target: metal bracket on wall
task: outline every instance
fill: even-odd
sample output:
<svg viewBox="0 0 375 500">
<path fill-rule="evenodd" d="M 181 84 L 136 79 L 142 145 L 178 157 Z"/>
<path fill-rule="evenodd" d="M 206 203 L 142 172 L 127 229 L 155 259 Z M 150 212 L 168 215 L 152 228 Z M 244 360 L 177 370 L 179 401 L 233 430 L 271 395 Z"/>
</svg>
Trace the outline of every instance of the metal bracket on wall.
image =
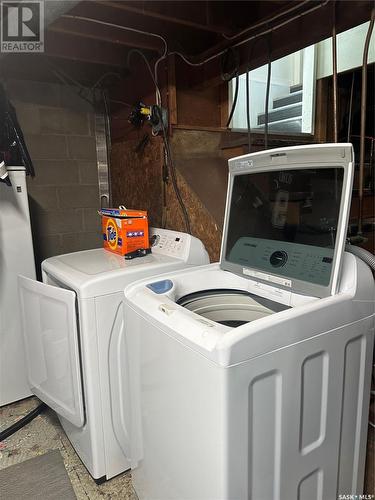
<svg viewBox="0 0 375 500">
<path fill-rule="evenodd" d="M 108 148 L 109 131 L 106 116 L 102 113 L 95 112 L 95 134 L 97 158 L 98 179 L 100 202 L 100 208 L 106 208 L 110 206 L 111 200 L 111 195 L 109 175 Z"/>
</svg>

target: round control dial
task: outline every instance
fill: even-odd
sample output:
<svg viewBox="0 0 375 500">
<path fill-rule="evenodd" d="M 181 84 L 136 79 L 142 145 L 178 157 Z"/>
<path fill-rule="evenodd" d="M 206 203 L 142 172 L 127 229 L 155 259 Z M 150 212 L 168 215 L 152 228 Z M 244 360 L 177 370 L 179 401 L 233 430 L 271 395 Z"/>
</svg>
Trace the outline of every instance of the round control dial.
<svg viewBox="0 0 375 500">
<path fill-rule="evenodd" d="M 288 259 L 288 254 L 284 251 L 276 251 L 271 254 L 271 255 L 269 260 L 272 266 L 275 267 L 281 267 L 285 265 Z"/>
</svg>

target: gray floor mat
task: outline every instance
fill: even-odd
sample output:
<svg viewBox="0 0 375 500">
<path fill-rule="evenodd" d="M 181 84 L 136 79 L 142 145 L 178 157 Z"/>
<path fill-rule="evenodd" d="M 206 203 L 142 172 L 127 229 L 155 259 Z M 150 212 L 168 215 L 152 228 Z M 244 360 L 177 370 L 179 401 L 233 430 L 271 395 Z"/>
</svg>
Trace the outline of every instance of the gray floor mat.
<svg viewBox="0 0 375 500">
<path fill-rule="evenodd" d="M 0 470 L 0 496 L 2 500 L 40 500 L 76 500 L 75 494 L 65 468 L 61 454 L 58 450 L 54 450 L 45 454 L 25 461 Z"/>
</svg>

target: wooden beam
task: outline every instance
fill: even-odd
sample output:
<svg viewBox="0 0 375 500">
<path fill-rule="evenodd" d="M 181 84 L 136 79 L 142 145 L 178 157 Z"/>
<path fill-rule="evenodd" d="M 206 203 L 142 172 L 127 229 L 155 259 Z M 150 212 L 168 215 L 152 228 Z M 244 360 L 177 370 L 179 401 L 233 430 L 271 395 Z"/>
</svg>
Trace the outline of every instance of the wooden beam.
<svg viewBox="0 0 375 500">
<path fill-rule="evenodd" d="M 328 100 L 328 92 L 329 82 L 328 78 L 324 79 L 317 80 L 316 85 L 316 96 L 315 119 L 315 130 L 314 134 L 316 142 L 321 143 L 326 142 L 327 138 L 327 122 Z"/>
<path fill-rule="evenodd" d="M 170 126 L 176 125 L 178 123 L 177 110 L 176 82 L 175 67 L 175 56 L 169 56 L 168 61 L 168 98 L 169 118 L 169 122 Z"/>
<path fill-rule="evenodd" d="M 61 19 L 48 28 L 49 32 L 57 33 L 65 35 L 73 35 L 73 36 L 87 39 L 107 42 L 116 45 L 131 47 L 136 47 L 142 49 L 151 50 L 157 52 L 160 48 L 161 45 L 146 36 L 129 32 L 127 33 L 123 30 L 117 30 L 111 27 L 94 25 L 87 22 L 76 19 Z"/>
<path fill-rule="evenodd" d="M 229 110 L 229 87 L 228 82 L 223 82 L 221 86 L 220 87 L 220 121 L 221 127 L 226 128 L 227 120 L 228 122 Z"/>
<path fill-rule="evenodd" d="M 56 75 L 54 71 L 56 69 L 61 70 L 83 86 L 90 87 L 105 73 L 111 73 L 115 72 L 121 74 L 118 68 L 101 64 L 89 64 L 88 62 L 76 61 L 65 58 L 58 57 L 56 58 L 45 53 L 30 53 L 26 54 L 14 53 L 5 54 L 0 65 L 0 78 L 20 80 L 30 80 L 54 83 L 61 83 L 61 81 Z M 111 88 L 118 81 L 109 77 L 105 83 L 111 83 Z"/>
<path fill-rule="evenodd" d="M 125 66 L 126 56 L 126 50 L 106 43 L 98 40 L 83 41 L 78 37 L 74 35 L 67 35 L 47 30 L 45 40 L 45 55 L 75 61 L 98 64 L 114 67 L 121 67 Z"/>
<path fill-rule="evenodd" d="M 198 30 L 219 34 L 228 33 L 229 31 L 227 27 L 203 24 L 197 22 L 182 18 L 159 13 L 155 11 L 149 10 L 142 8 L 135 7 L 125 2 L 115 2 L 107 0 L 103 2 L 95 0 L 94 3 L 107 7 L 129 12 L 140 15 L 170 23 L 177 24 L 189 27 Z"/>
<path fill-rule="evenodd" d="M 112 37 L 114 32 L 119 36 L 126 35 L 131 32 L 124 29 L 128 27 L 135 31 L 139 30 L 143 32 L 142 36 L 147 37 L 149 43 L 154 44 L 159 48 L 160 53 L 163 48 L 162 36 L 168 41 L 170 51 L 183 48 L 190 53 L 197 54 L 206 48 L 217 42 L 218 35 L 207 31 L 193 31 L 191 27 L 164 22 L 160 20 L 123 10 L 107 6 L 106 2 L 102 3 L 97 3 L 94 1 L 82 1 L 63 19 L 73 18 L 72 21 L 79 21 L 73 16 L 80 16 L 90 19 L 95 22 L 85 21 L 81 21 L 89 25 L 96 27 L 99 33 L 101 33 L 102 23 L 107 23 L 114 24 L 119 27 L 112 26 L 112 33 L 106 33 Z"/>
</svg>

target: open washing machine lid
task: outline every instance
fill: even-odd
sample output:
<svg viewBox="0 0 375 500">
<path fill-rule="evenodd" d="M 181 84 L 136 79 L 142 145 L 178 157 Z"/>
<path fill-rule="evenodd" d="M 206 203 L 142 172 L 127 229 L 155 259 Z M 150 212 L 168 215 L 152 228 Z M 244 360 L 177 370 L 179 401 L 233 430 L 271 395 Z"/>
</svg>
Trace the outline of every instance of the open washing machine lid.
<svg viewBox="0 0 375 500">
<path fill-rule="evenodd" d="M 203 290 L 185 295 L 177 300 L 176 303 L 197 314 L 207 319 L 229 327 L 234 328 L 272 314 L 290 308 L 287 306 L 255 295 L 243 290 L 229 289 L 211 289 L 209 290 Z"/>
<path fill-rule="evenodd" d="M 335 294 L 337 290 L 348 222 L 353 178 L 353 149 L 351 144 L 324 144 L 283 148 L 246 155 L 229 160 L 229 180 L 220 264 L 221 268 L 247 278 L 271 284 L 287 290 L 316 297 L 322 297 Z"/>
</svg>

